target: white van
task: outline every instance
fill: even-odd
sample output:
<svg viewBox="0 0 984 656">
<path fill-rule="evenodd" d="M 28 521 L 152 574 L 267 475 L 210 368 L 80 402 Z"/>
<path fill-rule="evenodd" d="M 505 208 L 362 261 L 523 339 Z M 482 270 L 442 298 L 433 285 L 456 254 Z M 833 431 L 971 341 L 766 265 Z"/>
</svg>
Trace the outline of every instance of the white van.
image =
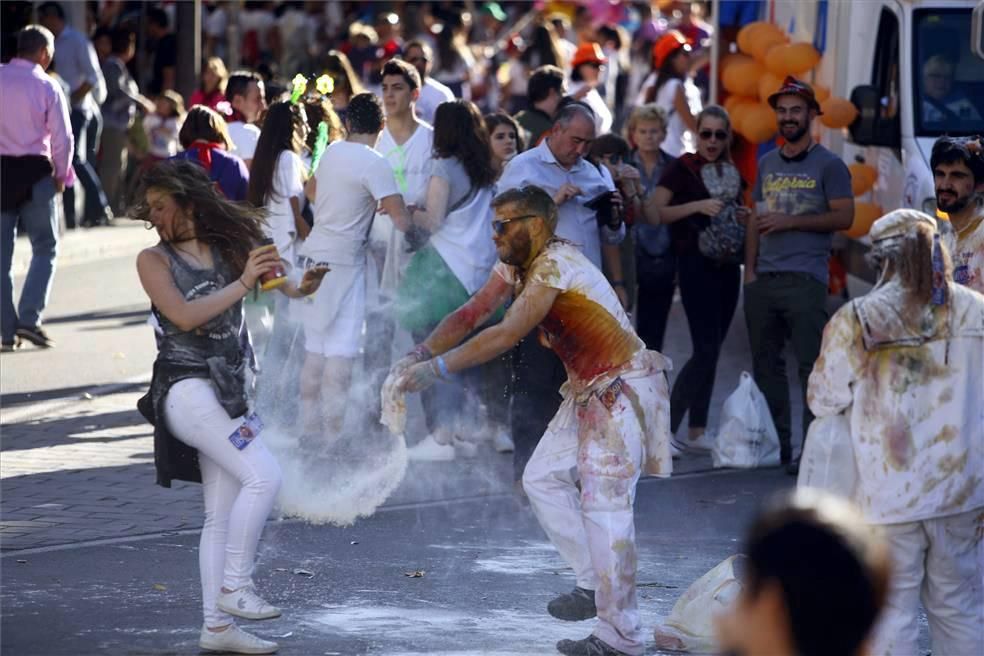
<svg viewBox="0 0 984 656">
<path fill-rule="evenodd" d="M 823 49 L 823 57 L 813 82 L 829 87 L 834 95 L 851 99 L 861 113 L 857 121 L 847 130 L 822 130 L 822 143 L 850 163 L 859 158 L 878 169 L 878 179 L 873 190 L 859 199 L 877 203 L 885 212 L 901 207 L 913 207 L 935 215 L 934 185 L 929 163 L 933 142 L 942 135 L 958 136 L 984 134 L 984 3 L 971 0 L 871 0 L 858 1 L 776 0 L 773 22 L 791 32 L 793 40 L 812 42 Z M 848 240 L 847 255 L 848 272 L 869 280 L 873 277 L 862 262 L 867 240 Z"/>
</svg>

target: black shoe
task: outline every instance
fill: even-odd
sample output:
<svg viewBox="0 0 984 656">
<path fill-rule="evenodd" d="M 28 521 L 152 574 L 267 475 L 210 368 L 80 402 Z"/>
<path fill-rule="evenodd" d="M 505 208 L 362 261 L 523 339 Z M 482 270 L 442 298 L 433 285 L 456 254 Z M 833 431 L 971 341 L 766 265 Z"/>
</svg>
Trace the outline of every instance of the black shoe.
<svg viewBox="0 0 984 656">
<path fill-rule="evenodd" d="M 28 341 L 41 348 L 50 348 L 55 346 L 55 342 L 44 332 L 40 326 L 32 327 L 19 327 L 16 332 L 17 336 Z"/>
<path fill-rule="evenodd" d="M 800 461 L 797 459 L 786 464 L 785 470 L 787 475 L 794 476 L 798 476 L 799 470 Z"/>
<path fill-rule="evenodd" d="M 593 618 L 598 614 L 595 603 L 595 591 L 579 587 L 575 587 L 571 593 L 562 594 L 548 603 L 547 607 L 549 614 L 558 619 L 569 621 L 581 621 Z"/>
<path fill-rule="evenodd" d="M 3 341 L 0 345 L 0 352 L 12 352 L 18 350 L 20 347 L 21 343 L 19 339 L 12 341 Z"/>
<path fill-rule="evenodd" d="M 627 656 L 627 654 L 612 647 L 595 636 L 593 635 L 581 640 L 561 640 L 556 645 L 557 650 L 566 656 Z"/>
</svg>

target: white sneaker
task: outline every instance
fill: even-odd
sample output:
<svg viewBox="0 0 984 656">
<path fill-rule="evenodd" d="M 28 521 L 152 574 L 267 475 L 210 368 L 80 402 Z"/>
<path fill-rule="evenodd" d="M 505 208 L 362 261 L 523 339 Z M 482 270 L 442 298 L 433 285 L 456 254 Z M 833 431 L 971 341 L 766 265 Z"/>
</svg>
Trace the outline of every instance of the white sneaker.
<svg viewBox="0 0 984 656">
<path fill-rule="evenodd" d="M 510 453 L 514 451 L 515 447 L 513 440 L 506 429 L 501 428 L 494 433 L 492 440 L 493 447 L 497 453 Z"/>
<path fill-rule="evenodd" d="M 257 595 L 252 585 L 248 585 L 229 593 L 220 593 L 217 603 L 219 609 L 229 614 L 246 619 L 257 620 L 277 618 L 281 615 L 281 610 L 267 602 Z"/>
<path fill-rule="evenodd" d="M 455 447 L 451 444 L 441 444 L 435 439 L 433 435 L 429 435 L 407 450 L 408 459 L 418 461 L 450 461 L 455 459 Z"/>
<path fill-rule="evenodd" d="M 280 648 L 276 642 L 265 640 L 244 631 L 234 624 L 230 624 L 225 630 L 218 632 L 209 631 L 206 625 L 202 627 L 199 643 L 201 649 L 212 652 L 236 653 L 241 654 L 273 654 Z"/>
<path fill-rule="evenodd" d="M 671 439 L 670 444 L 671 459 L 678 460 L 683 455 L 683 451 L 677 446 L 675 440 Z"/>
<path fill-rule="evenodd" d="M 466 440 L 456 436 L 453 442 L 453 448 L 456 454 L 464 458 L 474 458 L 477 456 L 479 447 L 477 443 Z"/>
<path fill-rule="evenodd" d="M 713 448 L 716 442 L 717 437 L 716 432 L 705 428 L 705 432 L 695 439 L 691 439 L 687 437 L 682 440 L 687 446 L 688 450 L 700 452 L 710 452 Z"/>
</svg>

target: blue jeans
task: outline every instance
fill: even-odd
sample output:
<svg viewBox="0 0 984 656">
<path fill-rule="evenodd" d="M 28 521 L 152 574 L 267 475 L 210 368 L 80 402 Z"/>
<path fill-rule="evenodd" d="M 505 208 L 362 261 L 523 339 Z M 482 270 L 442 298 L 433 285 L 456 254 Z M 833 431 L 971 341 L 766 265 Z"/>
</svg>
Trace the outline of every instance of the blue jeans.
<svg viewBox="0 0 984 656">
<path fill-rule="evenodd" d="M 53 177 L 46 177 L 35 184 L 32 191 L 32 198 L 15 211 L 3 212 L 0 216 L 0 266 L 2 273 L 0 284 L 0 334 L 3 342 L 14 342 L 17 326 L 32 327 L 40 325 L 42 314 L 48 302 L 57 253 L 58 225 L 55 198 L 55 186 Z M 13 288 L 11 270 L 18 220 L 22 222 L 32 245 L 32 257 L 16 312 L 13 303 Z"/>
<path fill-rule="evenodd" d="M 95 168 L 95 162 L 102 130 L 102 117 L 98 110 L 94 110 L 91 116 L 87 116 L 84 111 L 78 108 L 72 108 L 70 116 L 75 144 L 75 151 L 73 159 L 73 167 L 78 179 L 85 191 L 85 201 L 84 218 L 86 222 L 97 222 L 104 218 L 106 209 L 109 203 Z M 77 219 L 75 205 L 75 189 L 66 187 L 64 194 L 65 219 L 67 228 L 75 228 L 80 223 Z"/>
</svg>

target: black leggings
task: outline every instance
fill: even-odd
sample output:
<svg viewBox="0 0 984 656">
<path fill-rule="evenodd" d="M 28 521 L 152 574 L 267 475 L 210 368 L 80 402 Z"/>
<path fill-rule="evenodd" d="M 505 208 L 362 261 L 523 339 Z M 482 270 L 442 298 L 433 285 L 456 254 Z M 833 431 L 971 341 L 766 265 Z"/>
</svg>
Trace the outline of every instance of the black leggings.
<svg viewBox="0 0 984 656">
<path fill-rule="evenodd" d="M 740 290 L 740 269 L 737 264 L 719 265 L 695 251 L 678 256 L 678 282 L 693 346 L 692 356 L 682 368 L 674 383 L 671 394 L 671 429 L 675 434 L 685 414 L 689 412 L 689 427 L 706 427 L 711 397 L 720 350 L 735 312 Z"/>
</svg>

